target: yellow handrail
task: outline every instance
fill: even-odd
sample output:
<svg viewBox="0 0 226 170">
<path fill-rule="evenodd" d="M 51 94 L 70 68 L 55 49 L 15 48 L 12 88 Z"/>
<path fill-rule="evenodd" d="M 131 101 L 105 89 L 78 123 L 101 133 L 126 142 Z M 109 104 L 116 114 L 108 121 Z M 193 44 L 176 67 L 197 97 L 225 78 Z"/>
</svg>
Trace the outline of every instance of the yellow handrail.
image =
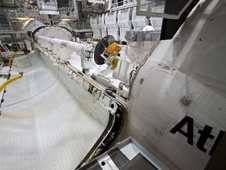
<svg viewBox="0 0 226 170">
<path fill-rule="evenodd" d="M 19 75 L 15 77 L 10 79 L 4 83 L 0 86 L 0 92 L 8 85 L 13 82 L 17 80 L 22 78 L 24 76 L 21 75 Z"/>
<path fill-rule="evenodd" d="M 15 55 L 20 52 L 23 52 L 21 50 L 19 51 L 17 51 L 13 53 L 10 57 L 9 61 L 8 66 L 11 67 L 11 61 L 14 55 Z"/>
</svg>

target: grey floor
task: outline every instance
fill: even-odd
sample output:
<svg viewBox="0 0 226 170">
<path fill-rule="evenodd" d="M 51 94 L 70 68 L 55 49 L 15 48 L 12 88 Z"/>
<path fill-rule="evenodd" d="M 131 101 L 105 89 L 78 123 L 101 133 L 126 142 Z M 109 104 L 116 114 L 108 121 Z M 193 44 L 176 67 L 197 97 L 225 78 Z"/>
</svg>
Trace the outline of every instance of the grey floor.
<svg viewBox="0 0 226 170">
<path fill-rule="evenodd" d="M 0 117 L 0 170 L 28 170 L 39 169 L 41 170 L 58 169 L 62 170 L 73 169 L 78 165 L 100 136 L 105 128 L 107 123 L 106 121 L 100 122 L 98 117 L 92 113 L 90 109 L 83 105 L 75 99 L 67 88 L 60 82 L 58 74 L 53 74 L 47 66 L 36 50 L 28 55 L 17 57 L 14 60 L 11 73 L 13 77 L 23 70 L 24 78 L 12 83 L 6 87 L 7 92 L 5 94 L 1 109 L 2 113 Z"/>
</svg>

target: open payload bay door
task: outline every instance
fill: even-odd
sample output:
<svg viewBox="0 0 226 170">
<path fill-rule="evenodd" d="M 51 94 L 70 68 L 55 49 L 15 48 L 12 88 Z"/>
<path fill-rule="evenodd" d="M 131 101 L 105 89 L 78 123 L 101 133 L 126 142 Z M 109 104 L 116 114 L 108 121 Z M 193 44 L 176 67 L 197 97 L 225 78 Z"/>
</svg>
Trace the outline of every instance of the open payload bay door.
<svg viewBox="0 0 226 170">
<path fill-rule="evenodd" d="M 60 63 L 53 63 L 54 59 L 47 53 L 36 50 L 29 54 L 14 58 L 10 74 L 11 78 L 19 74 L 19 72 L 23 72 L 23 78 L 7 86 L 2 97 L 1 110 L 0 126 L 1 150 L 0 169 L 70 169 L 74 169 L 80 166 L 88 160 L 90 160 L 113 145 L 121 130 L 123 122 L 124 107 L 117 101 L 106 94 L 102 93 L 102 87 L 99 87 L 74 70 L 70 70 L 70 74 L 65 74 L 65 69 L 69 69 L 67 65 Z"/>
</svg>

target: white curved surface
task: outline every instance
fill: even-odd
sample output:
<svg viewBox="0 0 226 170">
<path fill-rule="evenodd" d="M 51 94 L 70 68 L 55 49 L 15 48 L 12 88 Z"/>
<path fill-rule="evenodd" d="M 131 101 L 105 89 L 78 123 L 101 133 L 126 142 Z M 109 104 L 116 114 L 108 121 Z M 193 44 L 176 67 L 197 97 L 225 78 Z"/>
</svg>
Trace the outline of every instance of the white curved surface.
<svg viewBox="0 0 226 170">
<path fill-rule="evenodd" d="M 165 164 L 164 156 L 167 159 L 176 167 L 168 169 L 205 169 L 208 162 L 211 157 L 210 153 L 220 132 L 226 130 L 226 123 L 225 125 L 226 116 L 225 112 L 226 108 L 226 85 L 225 66 L 226 60 L 225 56 L 226 50 L 225 45 L 226 33 L 222 30 L 226 28 L 226 23 L 224 22 L 226 7 L 226 2 L 220 1 L 212 1 L 208 0 L 202 2 L 194 9 L 172 40 L 167 40 L 161 41 L 159 45 L 154 51 L 139 71 L 134 81 L 131 91 L 131 97 L 128 106 L 128 126 L 127 133 L 132 131 L 131 136 L 140 143 L 146 145 L 150 152 Z M 185 116 L 189 117 L 192 122 L 192 138 L 193 144 L 188 143 L 188 138 L 180 132 L 172 133 L 171 129 L 177 125 Z M 207 126 L 211 128 L 211 134 L 214 138 L 208 138 L 203 145 L 204 150 L 198 146 L 201 136 L 200 131 L 203 131 Z M 180 129 L 188 134 L 187 124 Z"/>
<path fill-rule="evenodd" d="M 2 114 L 0 118 L 0 137 L 1 141 L 0 158 L 0 170 L 12 169 L 21 170 L 41 169 L 39 170 L 50 169 L 75 169 L 80 162 L 95 143 L 106 127 L 108 120 L 108 113 L 94 101 L 92 97 L 65 74 L 57 67 L 52 65 L 51 60 L 42 58 L 38 52 L 33 52 L 31 54 L 15 58 L 13 64 L 11 73 L 14 78 L 20 71 L 24 71 L 24 77 L 21 79 L 8 85 L 6 89 L 7 91 L 4 96 L 4 101 L 1 108 Z M 61 82 L 61 80 L 69 86 L 65 87 Z"/>
</svg>

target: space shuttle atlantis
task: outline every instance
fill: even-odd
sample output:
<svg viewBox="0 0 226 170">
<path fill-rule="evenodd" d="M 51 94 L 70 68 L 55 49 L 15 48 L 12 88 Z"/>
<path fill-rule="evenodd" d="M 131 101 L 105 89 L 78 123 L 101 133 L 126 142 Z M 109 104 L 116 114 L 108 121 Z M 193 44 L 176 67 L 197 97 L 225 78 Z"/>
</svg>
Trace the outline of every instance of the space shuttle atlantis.
<svg viewBox="0 0 226 170">
<path fill-rule="evenodd" d="M 22 78 L 6 86 L 1 92 L 0 141 L 1 139 L 0 164 L 0 170 L 51 169 L 79 169 L 126 138 L 131 137 L 138 142 L 168 169 L 195 170 L 205 169 L 212 157 L 216 154 L 218 149 L 226 149 L 220 147 L 226 128 L 226 31 L 226 2 L 219 0 L 202 0 L 198 1 L 188 0 L 189 5 L 178 19 L 163 19 L 163 23 L 161 33 L 153 29 L 146 31 L 129 31 L 126 35 L 127 45 L 120 44 L 114 36 L 108 35 L 97 41 L 82 41 L 73 39 L 71 30 L 63 26 L 47 26 L 37 20 L 31 21 L 24 29 L 29 32 L 28 39 L 32 42 L 34 50 L 28 54 L 14 57 L 10 69 L 10 79 L 22 74 Z M 152 41 L 156 34 L 160 34 L 160 38 Z M 151 39 L 145 40 L 150 32 Z M 134 40 L 134 35 L 142 41 Z M 194 5 L 189 9 L 190 4 Z"/>
</svg>

